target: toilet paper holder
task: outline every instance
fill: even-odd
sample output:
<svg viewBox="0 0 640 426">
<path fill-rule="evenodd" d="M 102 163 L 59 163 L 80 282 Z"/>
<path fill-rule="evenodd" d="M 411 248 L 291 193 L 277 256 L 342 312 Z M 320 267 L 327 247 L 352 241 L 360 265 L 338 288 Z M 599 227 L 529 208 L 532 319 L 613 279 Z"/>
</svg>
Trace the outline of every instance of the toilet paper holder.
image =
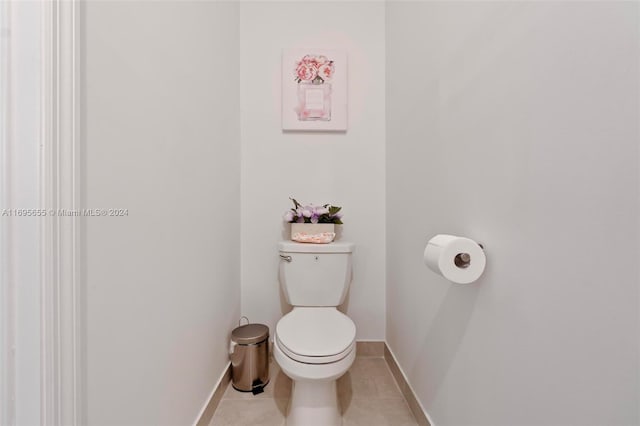
<svg viewBox="0 0 640 426">
<path fill-rule="evenodd" d="M 447 234 L 439 234 L 432 237 L 426 245 L 424 253 L 424 262 L 432 271 L 453 283 L 458 284 L 470 284 L 478 280 L 484 271 L 486 264 L 486 256 L 483 244 L 469 238 Z"/>
<path fill-rule="evenodd" d="M 459 268 L 464 269 L 468 267 L 470 265 L 471 261 L 471 257 L 469 253 L 458 253 L 454 258 L 454 264 Z M 479 243 L 477 244 L 481 247 L 480 248 L 484 250 L 484 248 L 483 244 Z"/>
</svg>

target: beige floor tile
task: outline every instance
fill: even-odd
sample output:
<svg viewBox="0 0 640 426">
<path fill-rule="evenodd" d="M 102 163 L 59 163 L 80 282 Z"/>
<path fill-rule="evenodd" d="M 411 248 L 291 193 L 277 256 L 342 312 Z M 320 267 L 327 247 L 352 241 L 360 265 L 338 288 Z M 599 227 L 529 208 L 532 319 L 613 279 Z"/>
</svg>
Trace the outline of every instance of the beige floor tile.
<svg viewBox="0 0 640 426">
<path fill-rule="evenodd" d="M 355 399 L 402 399 L 403 397 L 397 385 L 390 372 L 384 375 L 375 375 L 368 377 L 363 374 L 354 374 L 348 372 L 338 380 L 337 384 L 339 400 L 342 402 L 346 400 Z"/>
<path fill-rule="evenodd" d="M 337 387 L 338 399 L 343 406 L 347 405 L 352 399 L 369 398 L 378 392 L 373 378 L 362 378 L 354 377 L 349 371 L 347 373 L 337 380 Z"/>
<path fill-rule="evenodd" d="M 381 358 L 356 358 L 356 360 L 351 368 L 338 382 L 338 386 L 339 396 L 344 397 L 348 396 L 359 399 L 382 398 L 388 399 L 397 398 L 403 398 L 400 390 L 385 360 Z"/>
<path fill-rule="evenodd" d="M 348 407 L 344 407 L 343 426 L 418 426 L 404 399 L 353 399 Z"/>
<path fill-rule="evenodd" d="M 285 424 L 285 420 L 284 413 L 286 409 L 288 400 L 263 398 L 261 399 L 223 399 L 220 403 L 215 413 L 209 426 L 281 426 Z"/>
<path fill-rule="evenodd" d="M 376 385 L 377 397 L 383 399 L 404 399 L 400 389 L 392 375 L 389 370 L 388 374 L 374 377 L 375 385 Z"/>
<path fill-rule="evenodd" d="M 349 371 L 338 380 L 337 389 L 344 420 L 344 426 L 416 426 L 417 424 L 385 360 L 380 357 L 357 357 Z M 270 365 L 270 382 L 265 388 L 264 392 L 255 396 L 249 392 L 241 392 L 234 390 L 230 383 L 209 426 L 232 426 L 255 425 L 273 426 L 284 424 L 286 410 L 290 399 L 292 382 L 281 370 L 274 360 Z"/>
</svg>

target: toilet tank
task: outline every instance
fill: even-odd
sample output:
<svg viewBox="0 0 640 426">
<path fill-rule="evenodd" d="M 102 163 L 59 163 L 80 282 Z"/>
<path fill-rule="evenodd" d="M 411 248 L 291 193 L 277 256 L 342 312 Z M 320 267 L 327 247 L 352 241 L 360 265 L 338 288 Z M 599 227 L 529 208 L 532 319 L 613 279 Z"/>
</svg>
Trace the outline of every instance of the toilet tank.
<svg viewBox="0 0 640 426">
<path fill-rule="evenodd" d="M 355 247 L 354 243 L 342 242 L 334 242 L 327 244 L 320 244 L 298 243 L 290 241 L 279 242 L 280 265 L 279 270 L 279 279 L 288 303 L 293 306 L 320 306 L 330 307 L 342 304 L 346 296 L 352 277 L 352 253 Z"/>
</svg>

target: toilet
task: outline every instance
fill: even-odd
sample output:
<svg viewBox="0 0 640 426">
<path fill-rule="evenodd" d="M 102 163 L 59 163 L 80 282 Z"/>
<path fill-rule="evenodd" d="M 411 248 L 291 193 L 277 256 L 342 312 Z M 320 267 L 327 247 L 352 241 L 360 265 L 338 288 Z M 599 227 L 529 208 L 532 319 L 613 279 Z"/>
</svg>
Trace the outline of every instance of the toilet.
<svg viewBox="0 0 640 426">
<path fill-rule="evenodd" d="M 286 426 L 340 426 L 342 421 L 335 382 L 352 366 L 356 353 L 356 327 L 352 320 L 336 308 L 344 302 L 352 277 L 352 253 L 355 247 L 353 243 L 337 242 L 326 244 L 308 244 L 285 241 L 279 243 L 280 266 L 279 277 L 282 288 L 288 303 L 293 306 L 293 310 L 278 320 L 273 341 L 273 354 L 282 371 L 293 380 L 292 392 L 286 420 Z"/>
</svg>

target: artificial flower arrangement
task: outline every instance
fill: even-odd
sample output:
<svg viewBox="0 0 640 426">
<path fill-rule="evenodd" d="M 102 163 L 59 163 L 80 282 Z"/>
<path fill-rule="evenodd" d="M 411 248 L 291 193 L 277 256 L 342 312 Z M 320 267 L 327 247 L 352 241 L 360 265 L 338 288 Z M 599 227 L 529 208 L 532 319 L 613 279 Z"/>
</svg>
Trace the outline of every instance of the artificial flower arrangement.
<svg viewBox="0 0 640 426">
<path fill-rule="evenodd" d="M 295 79 L 296 83 L 306 82 L 304 83 L 322 84 L 331 79 L 334 72 L 334 68 L 333 61 L 322 55 L 306 55 L 296 63 L 296 67 L 294 71 Z"/>
<path fill-rule="evenodd" d="M 291 223 L 291 239 L 298 242 L 307 243 L 324 244 L 332 242 L 336 238 L 335 227 L 336 224 L 342 224 L 341 217 L 342 219 L 341 207 L 325 204 L 321 206 L 309 205 L 304 206 L 294 199 L 290 198 L 295 206 L 285 213 L 283 218 L 285 222 Z"/>
<path fill-rule="evenodd" d="M 304 206 L 299 203 L 296 199 L 290 198 L 295 206 L 284 214 L 284 221 L 290 223 L 337 224 L 343 224 L 342 219 L 341 207 L 325 204 L 321 206 L 308 205 Z"/>
</svg>

